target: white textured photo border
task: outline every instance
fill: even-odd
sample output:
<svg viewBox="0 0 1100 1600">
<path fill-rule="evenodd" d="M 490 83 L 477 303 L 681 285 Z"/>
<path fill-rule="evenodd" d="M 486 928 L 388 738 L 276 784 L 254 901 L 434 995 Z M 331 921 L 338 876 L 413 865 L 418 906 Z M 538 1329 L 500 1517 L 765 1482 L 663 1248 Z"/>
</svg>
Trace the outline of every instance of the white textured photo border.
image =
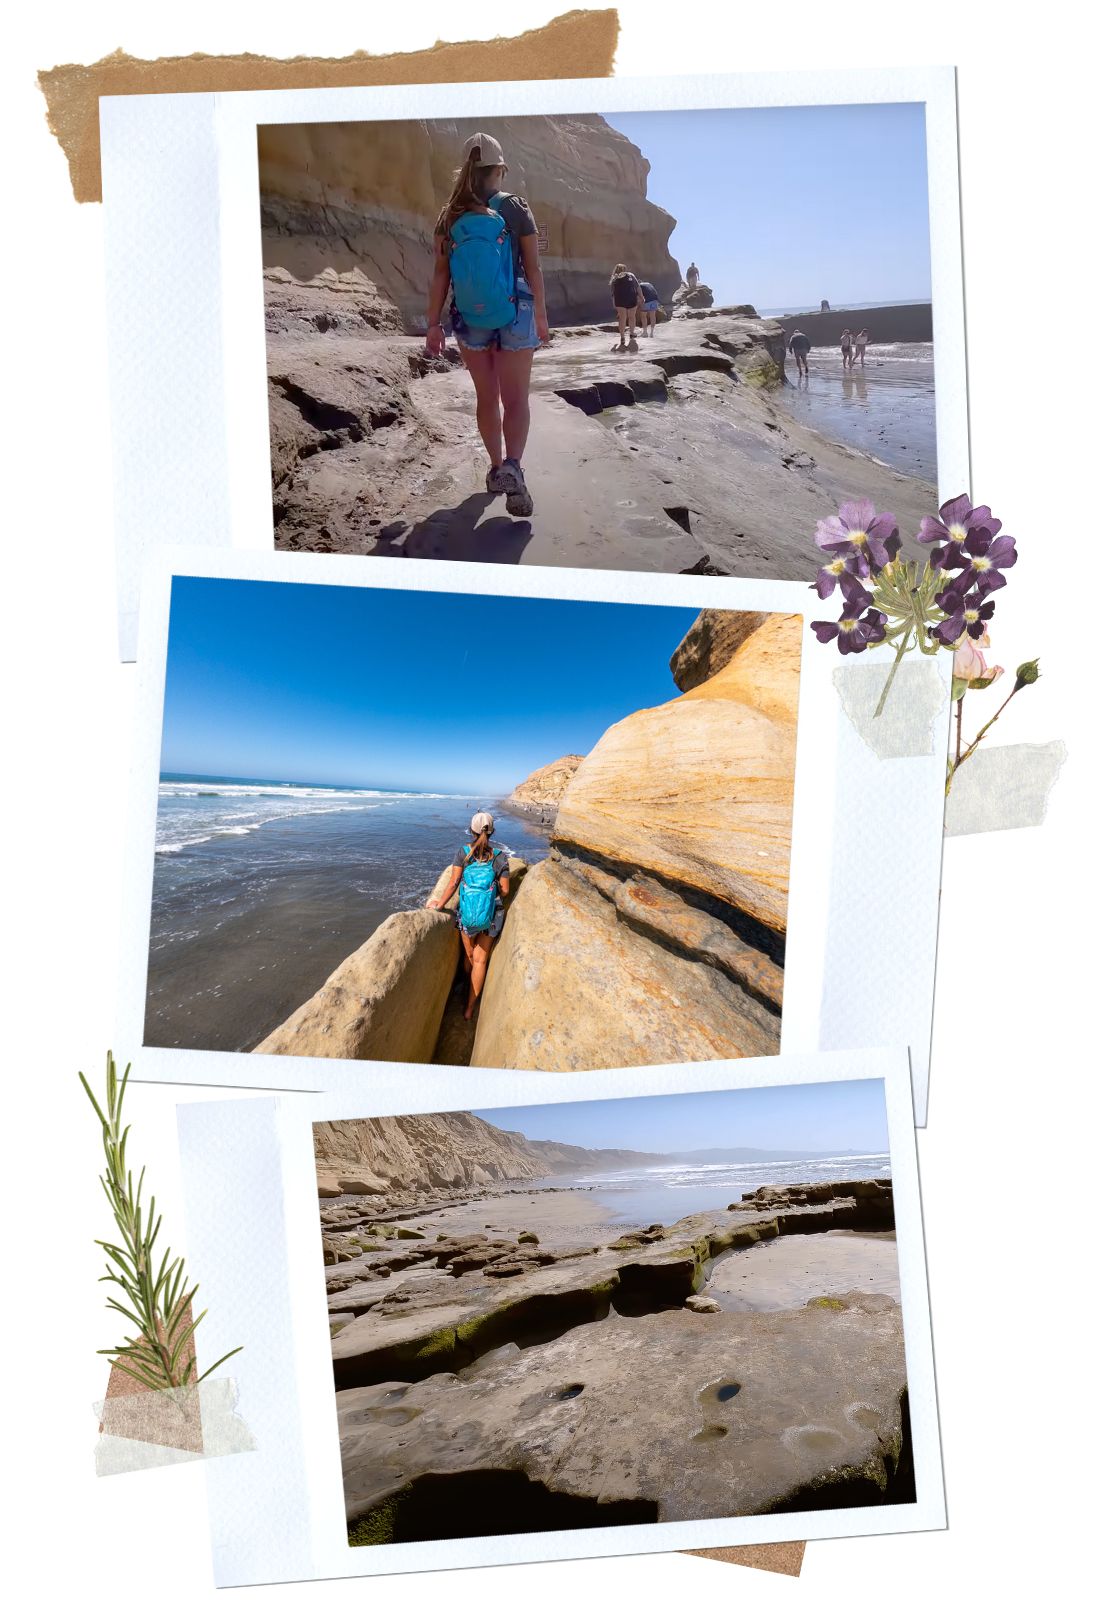
<svg viewBox="0 0 1100 1600">
<path fill-rule="evenodd" d="M 889 67 L 875 69 L 668 77 L 110 97 L 100 99 L 112 447 L 121 653 L 125 661 L 134 657 L 142 550 L 155 542 L 270 550 L 273 543 L 257 142 L 257 127 L 277 123 L 631 112 L 851 104 L 924 103 L 935 348 L 935 401 L 940 499 L 970 486 L 955 77 L 952 66 Z"/>
<path fill-rule="evenodd" d="M 206 1464 L 215 1580 L 217 1587 L 787 1541 L 941 1529 L 946 1521 L 920 1197 L 906 1053 L 894 1050 L 700 1064 L 686 1083 L 681 1069 L 663 1066 L 572 1075 L 475 1072 L 452 1077 L 445 1089 L 414 1067 L 399 1080 L 314 1101 L 297 1096 L 181 1105 L 178 1109 L 189 1259 L 210 1310 L 199 1336 L 200 1345 L 244 1344 L 230 1371 L 240 1384 L 241 1406 L 257 1439 L 256 1452 Z M 318 1219 L 312 1122 L 326 1120 L 693 1093 L 874 1078 L 884 1081 L 895 1211 L 917 1499 L 910 1504 L 355 1548 L 348 1546 Z"/>
<path fill-rule="evenodd" d="M 911 1051 L 915 1122 L 926 1121 L 943 831 L 943 791 L 950 705 L 943 656 L 931 658 L 946 687 L 929 754 L 882 761 L 868 748 L 848 719 L 832 682 L 837 653 L 817 643 L 808 622 L 830 609 L 804 583 L 687 576 L 670 583 L 666 575 L 418 561 L 394 562 L 347 556 L 151 546 L 146 552 L 126 873 L 123 892 L 117 1037 L 121 1059 L 133 1061 L 135 1079 L 277 1090 L 346 1090 L 363 1082 L 380 1087 L 415 1070 L 449 1092 L 452 1081 L 467 1082 L 472 1068 L 149 1047 L 143 1044 L 165 684 L 172 584 L 176 576 L 559 599 L 584 602 L 752 610 L 802 614 L 803 628 L 781 1048 L 783 1055 L 868 1047 L 903 1047 Z M 890 883 L 901 885 L 901 901 L 876 882 L 872 869 L 889 830 Z M 876 667 L 873 655 L 849 659 L 852 672 Z M 505 1069 L 486 1069 L 501 1082 L 517 1075 Z M 685 1078 L 699 1070 L 694 1062 L 678 1069 Z"/>
</svg>

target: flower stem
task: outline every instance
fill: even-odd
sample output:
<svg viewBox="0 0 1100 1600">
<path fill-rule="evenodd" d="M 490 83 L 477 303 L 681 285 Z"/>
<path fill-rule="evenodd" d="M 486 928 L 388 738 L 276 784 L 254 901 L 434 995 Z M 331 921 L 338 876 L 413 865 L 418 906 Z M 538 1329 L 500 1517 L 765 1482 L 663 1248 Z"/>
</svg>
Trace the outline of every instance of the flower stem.
<svg viewBox="0 0 1100 1600">
<path fill-rule="evenodd" d="M 903 656 L 907 651 L 912 632 L 912 628 L 907 628 L 899 644 L 895 646 L 895 660 L 888 675 L 873 715 L 875 719 L 882 713 L 890 690 Z"/>
<path fill-rule="evenodd" d="M 1021 686 L 1017 683 L 997 711 L 978 732 L 973 741 L 970 742 L 966 751 L 957 757 L 954 769 L 956 772 L 959 765 L 971 756 L 984 736 L 999 718 Z"/>
</svg>

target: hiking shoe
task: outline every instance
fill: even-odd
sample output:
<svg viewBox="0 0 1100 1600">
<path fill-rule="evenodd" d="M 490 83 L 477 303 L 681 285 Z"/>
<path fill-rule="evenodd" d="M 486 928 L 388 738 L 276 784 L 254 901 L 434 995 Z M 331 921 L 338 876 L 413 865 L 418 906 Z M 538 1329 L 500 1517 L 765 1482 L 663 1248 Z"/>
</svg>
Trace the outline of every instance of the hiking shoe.
<svg viewBox="0 0 1100 1600">
<path fill-rule="evenodd" d="M 503 466 L 491 466 L 486 475 L 485 484 L 486 492 L 491 495 L 496 495 L 507 492 L 509 483 L 504 474 Z"/>
<path fill-rule="evenodd" d="M 500 478 L 506 497 L 506 510 L 512 517 L 529 517 L 533 511 L 533 500 L 527 488 L 522 470 L 518 462 L 506 460 L 499 470 Z"/>
</svg>

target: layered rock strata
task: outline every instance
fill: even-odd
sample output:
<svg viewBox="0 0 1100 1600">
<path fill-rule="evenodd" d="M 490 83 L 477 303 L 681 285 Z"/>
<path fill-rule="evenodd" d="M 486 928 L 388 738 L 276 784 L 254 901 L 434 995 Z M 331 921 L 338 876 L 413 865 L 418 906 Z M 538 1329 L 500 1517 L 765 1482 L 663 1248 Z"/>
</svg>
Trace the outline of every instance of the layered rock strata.
<svg viewBox="0 0 1100 1600">
<path fill-rule="evenodd" d="M 449 194 L 465 138 L 480 127 L 472 119 L 420 121 L 277 125 L 258 130 L 263 265 L 283 269 L 300 282 L 310 282 L 326 270 L 364 275 L 398 311 L 408 331 L 423 329 L 433 258 L 432 238 L 437 217 Z M 667 245 L 675 220 L 645 197 L 649 165 L 635 145 L 598 116 L 532 117 L 494 119 L 490 132 L 502 143 L 508 162 L 507 189 L 526 198 L 543 233 L 547 306 L 552 322 L 592 321 L 610 311 L 609 275 L 620 260 L 670 299 L 681 277 Z"/>
<path fill-rule="evenodd" d="M 527 817 L 543 826 L 552 825 L 564 794 L 583 759 L 581 755 L 566 755 L 538 769 L 514 788 L 505 802 L 508 811 Z"/>
<path fill-rule="evenodd" d="M 576 771 L 557 811 L 551 856 L 530 871 L 524 897 L 501 937 L 485 987 L 471 1065 L 559 1070 L 769 1054 L 778 1049 L 802 619 L 772 614 L 752 629 L 718 670 L 674 701 L 636 713 L 611 727 Z"/>
</svg>

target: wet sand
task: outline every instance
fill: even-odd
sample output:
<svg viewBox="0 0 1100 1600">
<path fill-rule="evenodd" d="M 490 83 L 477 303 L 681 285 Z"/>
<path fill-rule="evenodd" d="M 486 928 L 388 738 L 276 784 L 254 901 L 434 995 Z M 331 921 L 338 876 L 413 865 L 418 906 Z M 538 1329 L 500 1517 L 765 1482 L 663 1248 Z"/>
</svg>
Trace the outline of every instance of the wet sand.
<svg viewBox="0 0 1100 1600">
<path fill-rule="evenodd" d="M 514 1237 L 517 1231 L 529 1230 L 537 1233 L 541 1242 L 550 1246 L 580 1242 L 605 1242 L 618 1238 L 623 1231 L 623 1223 L 612 1220 L 610 1211 L 591 1193 L 577 1188 L 534 1193 L 519 1193 L 480 1197 L 417 1214 L 415 1224 L 432 1237 L 434 1232 L 499 1234 L 503 1237 Z"/>
<path fill-rule="evenodd" d="M 784 410 L 824 438 L 854 447 L 890 466 L 935 485 L 937 473 L 934 379 L 930 345 L 896 346 L 877 354 L 872 346 L 868 351 L 865 368 L 844 372 L 838 350 L 811 349 L 809 378 L 798 380 L 793 359 L 788 362 L 789 383 L 775 393 L 777 402 Z"/>
</svg>

